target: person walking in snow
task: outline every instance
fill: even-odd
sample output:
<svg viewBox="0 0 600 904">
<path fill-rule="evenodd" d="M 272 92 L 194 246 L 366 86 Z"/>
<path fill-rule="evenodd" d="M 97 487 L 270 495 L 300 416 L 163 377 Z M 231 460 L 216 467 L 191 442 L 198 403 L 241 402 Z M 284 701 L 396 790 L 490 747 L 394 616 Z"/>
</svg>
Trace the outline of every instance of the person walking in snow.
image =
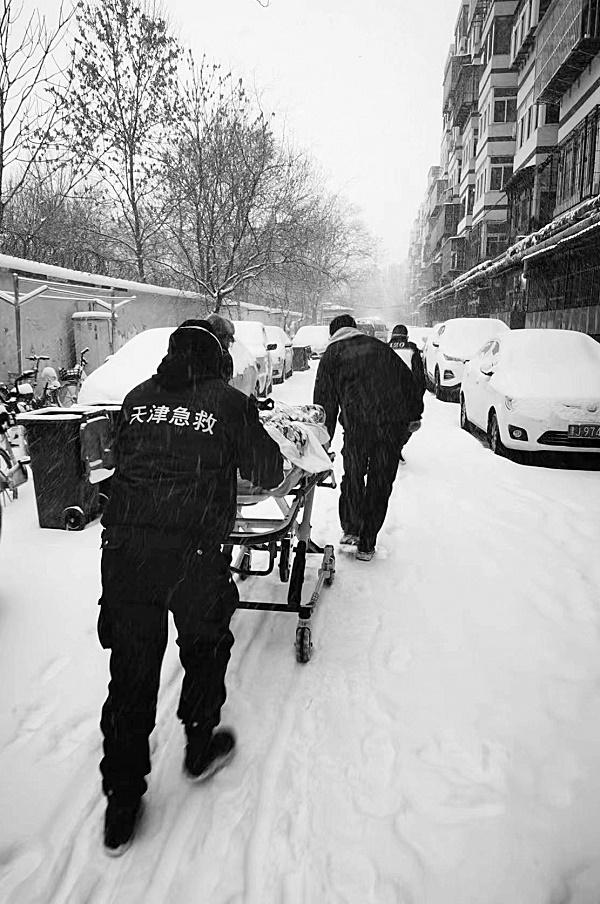
<svg viewBox="0 0 600 904">
<path fill-rule="evenodd" d="M 344 443 L 342 451 L 344 470 L 340 488 L 339 513 L 342 530 L 341 546 L 357 547 L 356 558 L 361 561 L 369 561 L 373 558 L 378 534 L 384 522 L 403 447 L 411 431 L 418 427 L 423 409 L 423 399 L 416 390 L 411 371 L 389 346 L 357 330 L 355 321 L 349 314 L 333 318 L 329 328 L 330 340 L 317 369 L 313 401 L 325 408 L 327 430 L 333 439 L 338 417 L 344 430 Z"/>
<path fill-rule="evenodd" d="M 133 838 L 150 769 L 149 737 L 154 727 L 161 665 L 167 642 L 168 611 L 173 613 L 184 674 L 177 714 L 184 726 L 186 739 L 184 769 L 190 779 L 205 780 L 232 757 L 236 738 L 230 729 L 217 728 L 226 697 L 225 676 L 233 640 L 229 625 L 239 598 L 221 549 L 235 522 L 237 470 L 255 485 L 273 489 L 284 478 L 281 451 L 261 425 L 254 400 L 226 384 L 222 377 L 223 349 L 207 321 L 188 321 L 171 334 L 168 351 L 154 376 L 133 389 L 123 402 L 114 442 L 115 468 L 110 496 L 102 520 L 102 587 L 98 633 L 102 647 L 111 650 L 109 687 L 101 718 L 104 755 L 100 764 L 103 791 L 108 798 L 104 826 L 104 845 L 109 854 L 122 854 Z"/>
<path fill-rule="evenodd" d="M 425 393 L 426 385 L 423 363 L 421 355 L 415 343 L 408 340 L 408 328 L 403 324 L 397 324 L 393 329 L 391 338 L 389 342 L 390 347 L 394 349 L 398 355 L 411 370 L 417 391 L 422 399 Z"/>
<path fill-rule="evenodd" d="M 235 329 L 234 325 L 230 320 L 215 313 L 210 313 L 206 319 L 210 324 L 212 330 L 219 340 L 223 351 L 222 370 L 222 377 L 226 383 L 230 383 L 234 375 L 234 367 L 232 355 L 229 350 L 235 339 Z"/>
</svg>

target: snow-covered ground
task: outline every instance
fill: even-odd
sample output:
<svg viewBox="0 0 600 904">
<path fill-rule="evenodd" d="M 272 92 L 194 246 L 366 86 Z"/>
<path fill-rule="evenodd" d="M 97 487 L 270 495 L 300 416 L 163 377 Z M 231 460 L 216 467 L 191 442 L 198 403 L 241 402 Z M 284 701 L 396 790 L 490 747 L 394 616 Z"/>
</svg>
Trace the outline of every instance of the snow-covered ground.
<svg viewBox="0 0 600 904">
<path fill-rule="evenodd" d="M 237 728 L 240 750 L 232 765 L 204 787 L 190 787 L 181 775 L 183 736 L 175 712 L 181 674 L 173 642 L 165 659 L 147 807 L 134 847 L 119 861 L 104 856 L 101 838 L 103 807 L 97 766 L 100 754 L 99 713 L 106 689 L 108 656 L 95 639 L 99 578 L 99 524 L 77 533 L 38 529 L 31 481 L 5 510 L 0 556 L 0 902 L 21 904 L 371 904 L 598 904 L 600 889 L 600 471 L 524 467 L 496 457 L 457 427 L 458 407 L 428 397 L 423 429 L 409 442 L 375 560 L 366 565 L 338 551 L 336 581 L 324 593 L 314 620 L 315 652 L 309 664 L 297 665 L 293 651 L 295 619 L 287 614 L 241 611 L 234 617 L 235 646 L 228 677 L 229 694 L 223 720 Z M 337 492 L 325 489 L 317 492 L 312 531 L 318 542 L 338 542 Z M 285 401 L 310 401 L 316 363 L 274 391 Z M 276 599 L 283 587 L 274 575 L 241 585 L 243 594 Z M 316 579 L 316 556 L 308 574 Z"/>
</svg>

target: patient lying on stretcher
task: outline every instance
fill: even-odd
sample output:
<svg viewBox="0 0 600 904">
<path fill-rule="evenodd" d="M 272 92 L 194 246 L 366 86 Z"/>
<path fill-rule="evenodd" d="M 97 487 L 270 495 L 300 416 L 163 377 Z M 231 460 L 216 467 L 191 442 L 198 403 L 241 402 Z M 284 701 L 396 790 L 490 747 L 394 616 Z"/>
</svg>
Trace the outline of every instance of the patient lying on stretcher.
<svg viewBox="0 0 600 904">
<path fill-rule="evenodd" d="M 293 468 L 298 480 L 304 473 L 320 473 L 332 470 L 332 462 L 327 450 L 330 440 L 325 424 L 325 412 L 321 405 L 306 405 L 292 406 L 279 402 L 275 402 L 273 408 L 260 411 L 260 418 L 266 431 L 278 444 L 284 457 L 284 480 L 281 487 L 289 487 L 294 474 L 289 474 Z M 260 487 L 255 487 L 238 475 L 238 496 L 258 494 L 263 492 Z M 270 492 L 276 496 L 277 489 Z"/>
</svg>

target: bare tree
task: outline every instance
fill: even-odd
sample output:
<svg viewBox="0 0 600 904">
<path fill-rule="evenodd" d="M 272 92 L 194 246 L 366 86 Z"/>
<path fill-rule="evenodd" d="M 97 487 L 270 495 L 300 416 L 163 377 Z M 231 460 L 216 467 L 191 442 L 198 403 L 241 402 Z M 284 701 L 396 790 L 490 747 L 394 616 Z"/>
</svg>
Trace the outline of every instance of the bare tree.
<svg viewBox="0 0 600 904">
<path fill-rule="evenodd" d="M 160 146 L 172 130 L 177 107 L 177 69 L 180 50 L 177 41 L 170 35 L 166 21 L 152 1 L 137 3 L 133 0 L 80 0 L 77 12 L 78 31 L 72 61 L 73 84 L 69 94 L 68 137 L 81 164 L 86 167 L 92 166 L 99 188 L 114 210 L 110 238 L 122 247 L 124 262 L 132 261 L 139 279 L 145 281 L 147 260 L 153 256 L 154 247 L 166 216 Z"/>
<path fill-rule="evenodd" d="M 189 56 L 189 76 L 181 92 L 183 113 L 174 150 L 168 154 L 168 168 L 175 215 L 171 222 L 173 257 L 171 268 L 187 276 L 191 284 L 210 295 L 217 311 L 225 298 L 269 269 L 282 266 L 297 255 L 301 225 L 315 201 L 309 190 L 309 169 L 303 157 L 277 143 L 270 125 L 256 98 L 250 98 L 241 82 L 204 58 L 199 66 Z"/>
<path fill-rule="evenodd" d="M 56 25 L 52 29 L 48 27 L 45 17 L 35 10 L 28 18 L 23 16 L 23 6 L 12 0 L 0 0 L 0 229 L 6 206 L 28 178 L 30 171 L 49 150 L 62 110 L 62 105 L 56 91 L 62 80 L 63 70 L 55 61 L 54 54 L 64 37 L 72 12 L 60 6 Z"/>
</svg>

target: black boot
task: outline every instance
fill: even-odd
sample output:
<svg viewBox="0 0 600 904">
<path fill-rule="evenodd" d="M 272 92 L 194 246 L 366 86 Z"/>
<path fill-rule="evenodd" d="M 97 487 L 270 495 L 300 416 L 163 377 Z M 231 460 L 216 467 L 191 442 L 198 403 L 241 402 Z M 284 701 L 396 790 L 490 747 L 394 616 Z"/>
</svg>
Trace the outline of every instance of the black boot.
<svg viewBox="0 0 600 904">
<path fill-rule="evenodd" d="M 113 794 L 108 799 L 105 816 L 104 833 L 104 843 L 106 852 L 112 856 L 121 856 L 131 845 L 141 813 L 141 798 L 130 800 L 125 800 Z"/>
<path fill-rule="evenodd" d="M 235 752 L 236 739 L 232 730 L 225 728 L 215 731 L 207 742 L 205 737 L 194 737 L 193 731 L 188 732 L 188 736 L 184 767 L 184 771 L 189 779 L 199 783 L 205 781 L 230 762 Z"/>
</svg>

